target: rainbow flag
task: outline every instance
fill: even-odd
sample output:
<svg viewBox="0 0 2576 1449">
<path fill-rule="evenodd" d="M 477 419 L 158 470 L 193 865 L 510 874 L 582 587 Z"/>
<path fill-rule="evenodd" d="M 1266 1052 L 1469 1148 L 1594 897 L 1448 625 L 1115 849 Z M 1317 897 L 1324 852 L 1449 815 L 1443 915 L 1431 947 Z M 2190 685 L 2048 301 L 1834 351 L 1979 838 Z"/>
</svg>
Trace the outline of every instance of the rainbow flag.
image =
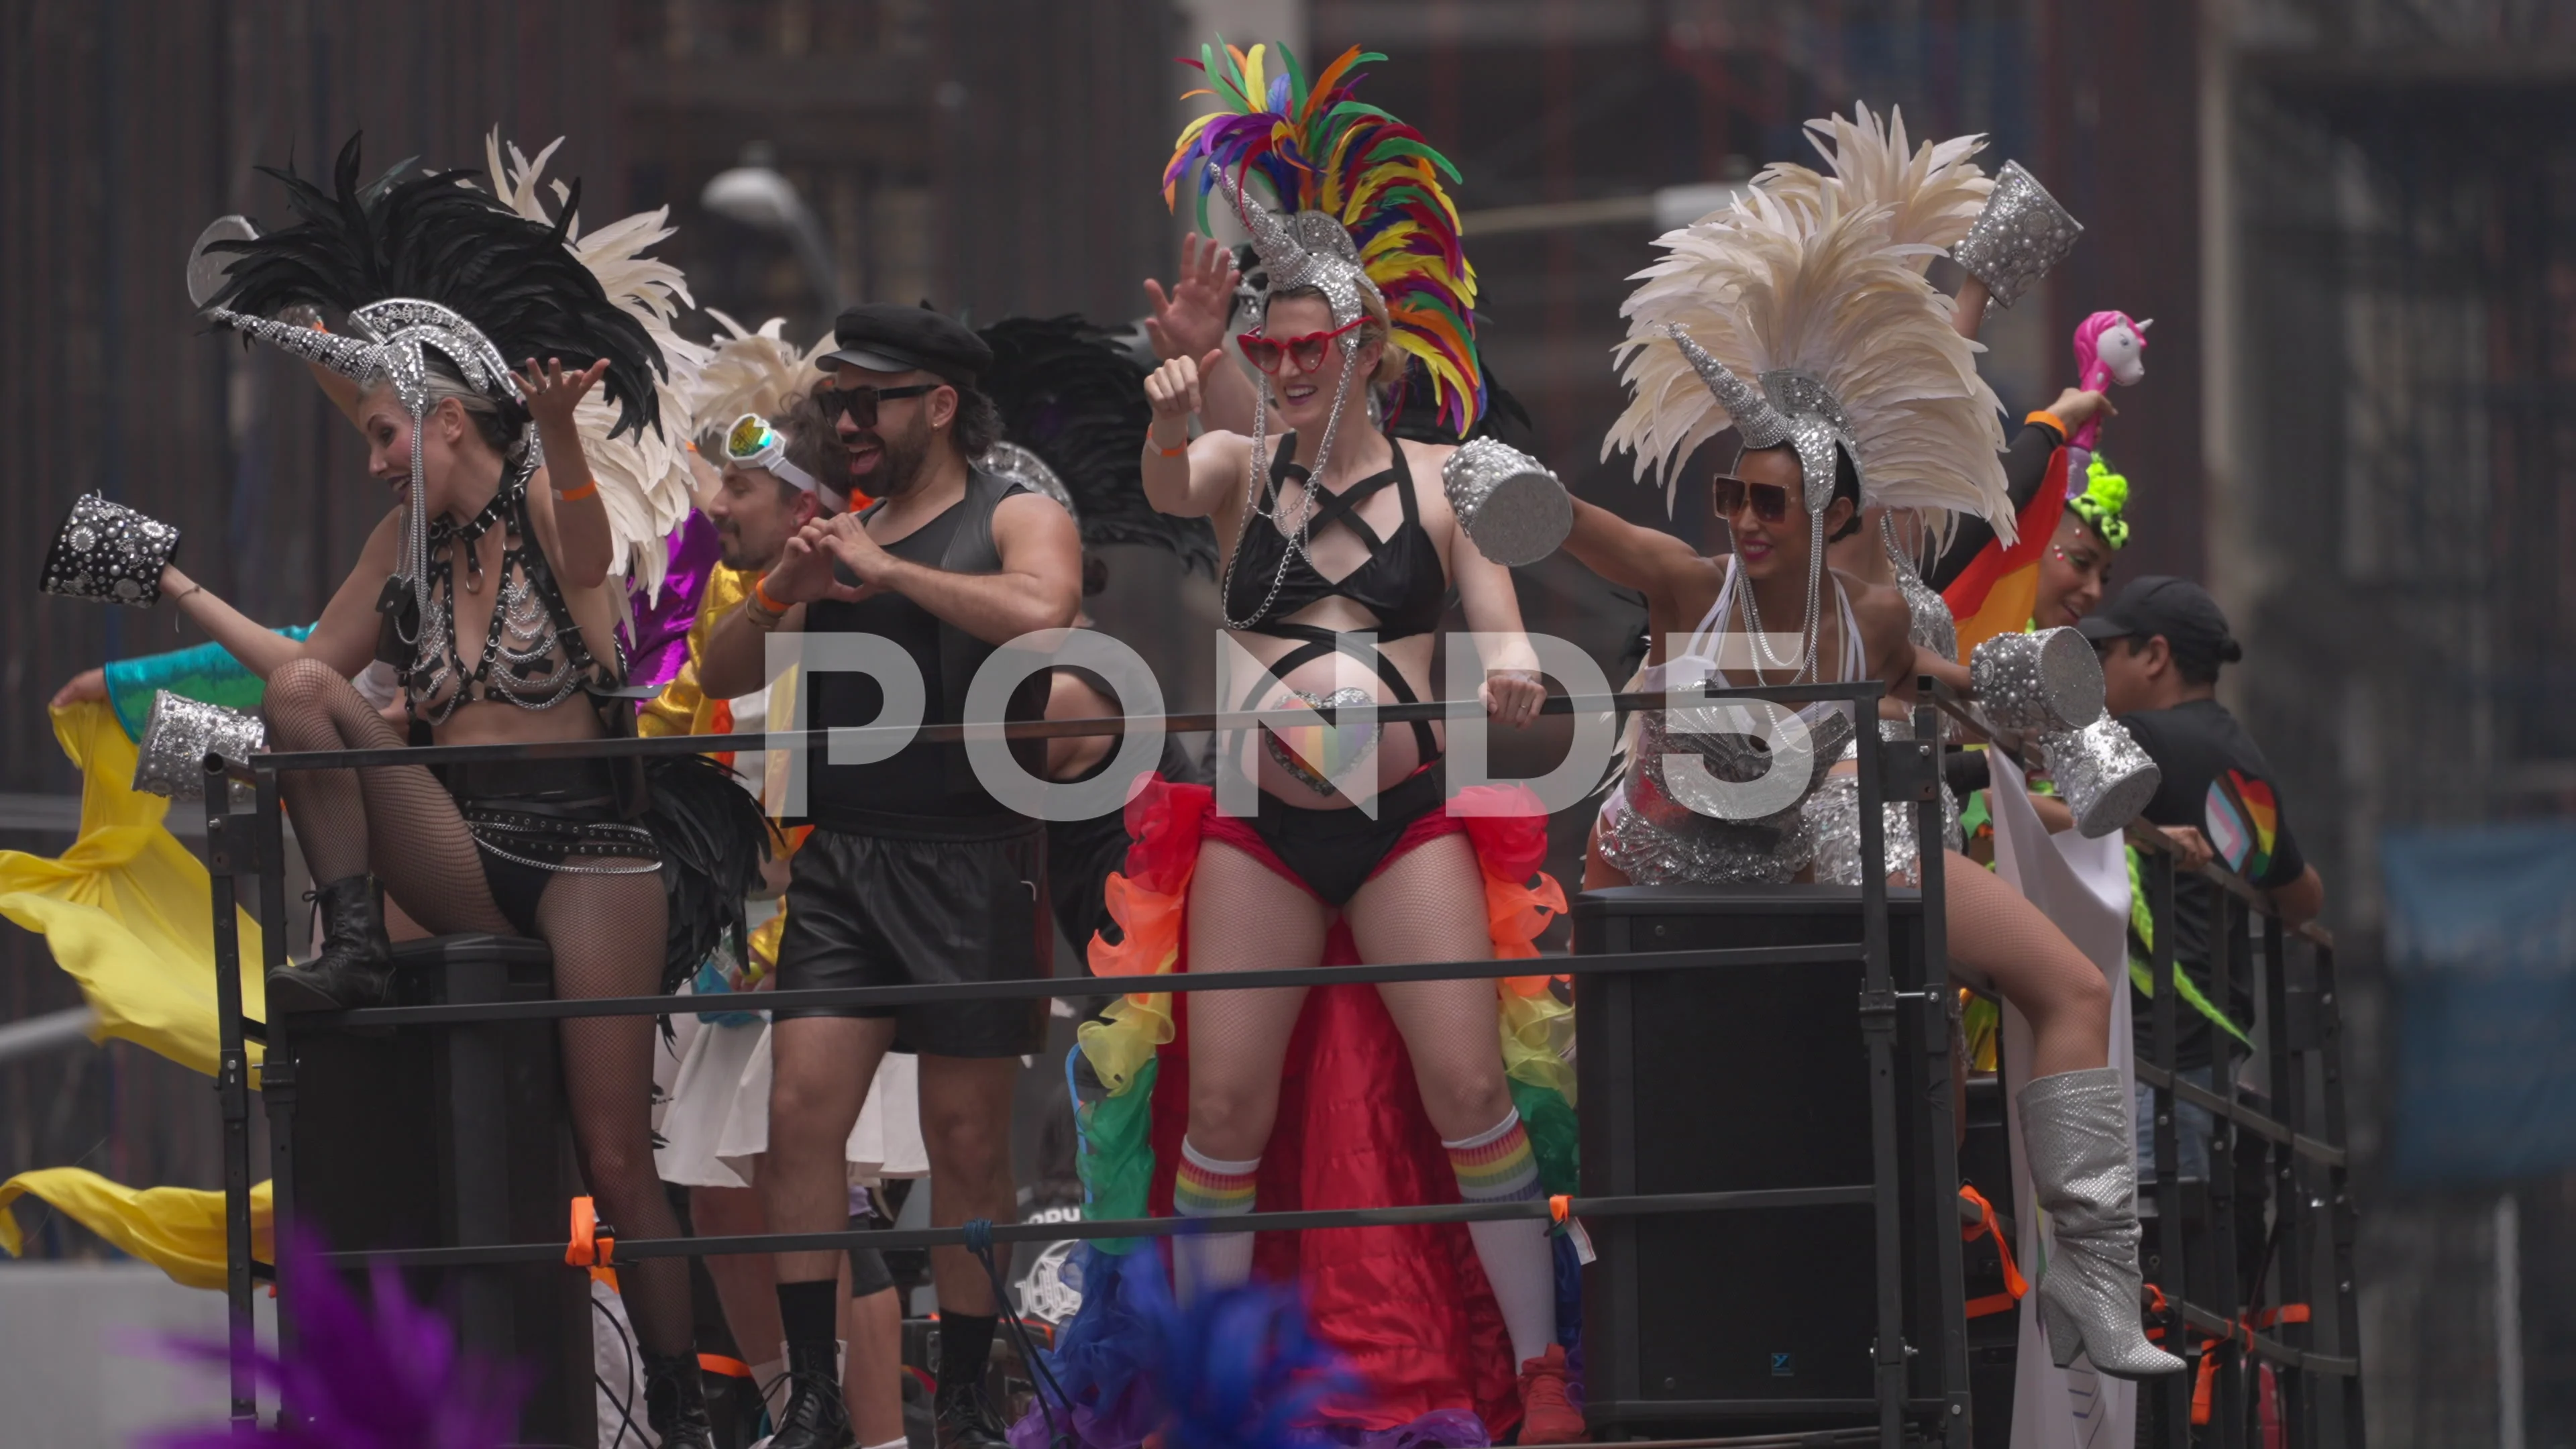
<svg viewBox="0 0 2576 1449">
<path fill-rule="evenodd" d="M 1959 658 L 1966 661 L 1977 644 L 1995 636 L 2023 631 L 2031 621 L 2040 562 L 2055 533 L 2067 501 L 2068 450 L 2062 446 L 2053 453 L 2042 485 L 2017 517 L 2017 543 L 2006 549 L 1999 540 L 1991 541 L 1942 594 L 1957 624 Z"/>
</svg>

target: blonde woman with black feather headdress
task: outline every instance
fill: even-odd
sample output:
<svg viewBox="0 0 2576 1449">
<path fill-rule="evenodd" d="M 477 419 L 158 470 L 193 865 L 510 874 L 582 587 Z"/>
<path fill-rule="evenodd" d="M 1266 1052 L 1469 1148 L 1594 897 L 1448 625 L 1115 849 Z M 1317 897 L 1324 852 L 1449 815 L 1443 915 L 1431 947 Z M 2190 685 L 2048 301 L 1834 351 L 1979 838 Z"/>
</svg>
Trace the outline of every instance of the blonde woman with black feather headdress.
<svg viewBox="0 0 2576 1449">
<path fill-rule="evenodd" d="M 1604 445 L 1636 452 L 1641 480 L 1671 479 L 1692 452 L 1732 430 L 1741 448 L 1712 481 L 1712 509 L 1734 536 L 1731 555 L 1704 558 L 1678 539 L 1579 502 L 1567 551 L 1606 578 L 1646 594 L 1651 635 L 1642 689 L 1878 681 L 1905 698 L 1919 672 L 1958 673 L 1915 644 L 1905 597 L 1826 567 L 1825 549 L 1870 507 L 1978 516 L 2008 534 L 2013 522 L 2000 463 L 1999 407 L 1921 263 L 1927 248 L 1897 239 L 1901 206 L 1822 185 L 1778 194 L 1757 186 L 1731 208 L 1660 239 L 1668 255 L 1641 274 L 1619 359 L 1633 399 Z M 2127 1096 L 2108 1061 L 2109 988 L 2101 972 L 2019 893 L 1952 853 L 1944 874 L 1953 961 L 1989 981 L 2033 1022 L 2036 1076 L 2019 1098 L 2041 1201 L 2054 1219 L 2058 1255 L 2040 1289 L 2051 1346 L 2061 1363 L 2084 1351 L 2099 1370 L 2129 1378 L 2182 1367 L 2142 1337 Z M 1673 882 L 1787 882 L 1811 877 L 1816 842 L 1807 802 L 1854 730 L 1850 704 L 1814 703 L 1763 724 L 1723 715 L 1668 733 L 1662 712 L 1643 715 L 1625 774 L 1605 804 L 1588 855 L 1586 887 Z M 1699 771 L 1672 770 L 1670 761 L 1696 756 Z"/>
<path fill-rule="evenodd" d="M 627 572 L 659 569 L 662 530 L 688 505 L 676 448 L 657 436 L 668 361 L 641 277 L 612 295 L 575 247 L 576 187 L 551 224 L 467 184 L 466 173 L 395 174 L 362 188 L 354 138 L 325 189 L 284 172 L 296 225 L 264 237 L 243 226 L 192 261 L 206 319 L 337 374 L 391 506 L 309 636 L 272 635 L 172 567 L 157 586 L 264 683 L 268 743 L 279 750 L 396 749 L 406 741 L 349 682 L 375 659 L 393 668 L 415 729 L 439 745 L 589 740 L 634 727 L 617 636 Z M 548 943 L 560 996 L 651 994 L 703 960 L 757 878 L 766 836 L 756 810 L 714 765 L 692 756 L 624 772 L 603 761 L 451 765 L 443 782 L 419 765 L 286 773 L 281 786 L 319 890 L 323 931 L 314 959 L 269 973 L 267 1007 L 287 1012 L 380 1004 L 391 978 L 382 896 L 432 931 L 534 936 Z M 645 1017 L 564 1022 L 564 1080 L 586 1180 L 605 1217 L 643 1236 L 675 1235 L 679 1225 L 654 1173 L 648 1110 L 653 1028 Z M 629 1268 L 625 1298 L 646 1354 L 649 1420 L 665 1445 L 711 1446 L 692 1346 L 685 1265 Z M 601 253 L 634 261 L 640 234 L 605 237 Z M 582 434 L 587 409 L 620 444 L 593 448 Z M 316 309 L 337 331 L 279 317 Z"/>
</svg>

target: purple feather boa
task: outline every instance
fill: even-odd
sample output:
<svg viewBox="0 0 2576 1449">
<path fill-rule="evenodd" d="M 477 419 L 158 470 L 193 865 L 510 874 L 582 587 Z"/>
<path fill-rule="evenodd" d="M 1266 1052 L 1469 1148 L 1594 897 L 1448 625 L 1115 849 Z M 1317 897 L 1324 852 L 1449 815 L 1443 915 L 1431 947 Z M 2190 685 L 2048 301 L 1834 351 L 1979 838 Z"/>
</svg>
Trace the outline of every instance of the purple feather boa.
<svg viewBox="0 0 2576 1449">
<path fill-rule="evenodd" d="M 395 1269 L 380 1266 L 371 1272 L 371 1303 L 362 1303 L 309 1241 L 291 1244 L 286 1270 L 294 1298 L 294 1354 L 286 1359 L 261 1351 L 252 1362 L 257 1381 L 289 1404 L 297 1421 L 238 1435 L 230 1424 L 161 1431 L 140 1441 L 144 1449 L 487 1449 L 515 1440 L 518 1410 L 530 1387 L 527 1372 L 461 1351 L 445 1318 L 408 1300 Z M 169 1347 L 183 1359 L 220 1366 L 230 1363 L 230 1348 L 221 1342 L 177 1341 Z"/>
</svg>

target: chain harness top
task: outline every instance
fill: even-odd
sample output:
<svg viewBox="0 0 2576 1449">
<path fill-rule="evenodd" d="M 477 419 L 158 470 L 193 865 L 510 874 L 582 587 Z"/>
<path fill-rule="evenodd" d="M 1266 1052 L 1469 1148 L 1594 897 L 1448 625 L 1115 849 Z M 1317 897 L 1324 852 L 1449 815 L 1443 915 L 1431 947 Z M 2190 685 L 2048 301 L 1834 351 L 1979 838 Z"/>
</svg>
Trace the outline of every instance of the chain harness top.
<svg viewBox="0 0 2576 1449">
<path fill-rule="evenodd" d="M 474 518 L 460 524 L 442 516 L 428 525 L 427 583 L 431 601 L 404 677 L 409 711 L 433 725 L 444 724 L 469 699 L 498 700 L 532 711 L 550 708 L 584 688 L 613 689 L 623 680 L 622 659 L 606 664 L 591 652 L 531 528 L 526 489 L 535 465 L 533 452 L 518 462 L 489 503 Z M 483 582 L 478 541 L 495 527 L 503 528 L 506 545 L 498 566 L 499 588 L 481 650 L 469 670 L 459 650 L 456 625 L 454 543 L 468 560 L 464 590 L 479 593 Z"/>
</svg>

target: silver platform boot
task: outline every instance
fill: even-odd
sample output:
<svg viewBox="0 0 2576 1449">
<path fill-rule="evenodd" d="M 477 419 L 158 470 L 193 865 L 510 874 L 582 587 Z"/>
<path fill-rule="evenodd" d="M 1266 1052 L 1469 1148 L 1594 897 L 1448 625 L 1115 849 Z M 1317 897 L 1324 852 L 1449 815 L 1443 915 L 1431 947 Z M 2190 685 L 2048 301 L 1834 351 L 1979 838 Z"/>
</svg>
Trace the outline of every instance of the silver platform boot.
<svg viewBox="0 0 2576 1449">
<path fill-rule="evenodd" d="M 2065 1368 L 2081 1351 L 2099 1372 L 2126 1379 L 2180 1372 L 2185 1362 L 2151 1344 L 2143 1334 L 2132 1098 L 2116 1069 L 2107 1067 L 2045 1076 L 2031 1082 L 2019 1095 L 2025 1148 L 2039 1204 L 2050 1216 L 2055 1244 L 2037 1290 L 2052 1361 Z"/>
</svg>

